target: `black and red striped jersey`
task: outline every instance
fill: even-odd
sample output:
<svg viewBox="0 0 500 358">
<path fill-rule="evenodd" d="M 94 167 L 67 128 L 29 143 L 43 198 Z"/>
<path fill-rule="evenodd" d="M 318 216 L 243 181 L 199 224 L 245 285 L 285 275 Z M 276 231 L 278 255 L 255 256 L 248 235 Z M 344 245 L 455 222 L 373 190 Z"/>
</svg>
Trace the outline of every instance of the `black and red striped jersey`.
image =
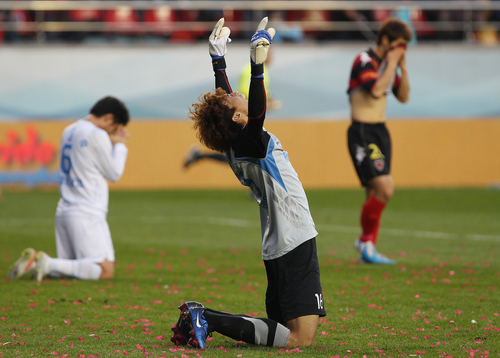
<svg viewBox="0 0 500 358">
<path fill-rule="evenodd" d="M 366 51 L 359 54 L 355 59 L 352 68 L 347 92 L 350 96 L 355 92 L 361 89 L 370 92 L 378 78 L 385 69 L 387 64 L 385 59 L 381 59 L 376 55 L 372 49 Z M 395 72 L 393 79 L 390 83 L 386 91 L 387 94 L 392 90 L 395 94 L 400 82 L 400 77 Z"/>
</svg>

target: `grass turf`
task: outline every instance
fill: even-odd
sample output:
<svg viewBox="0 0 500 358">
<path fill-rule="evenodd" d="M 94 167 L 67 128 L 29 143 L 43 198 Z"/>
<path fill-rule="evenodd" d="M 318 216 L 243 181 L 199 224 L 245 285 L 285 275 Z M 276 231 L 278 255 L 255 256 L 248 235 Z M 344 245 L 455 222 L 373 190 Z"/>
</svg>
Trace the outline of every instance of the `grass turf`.
<svg viewBox="0 0 500 358">
<path fill-rule="evenodd" d="M 117 265 L 114 279 L 103 281 L 81 281 L 73 279 L 51 279 L 39 284 L 27 279 L 7 281 L 8 268 L 25 247 L 34 247 L 55 256 L 53 220 L 58 194 L 53 192 L 4 193 L 4 200 L 0 207 L 0 235 L 2 246 L 0 256 L 0 357 L 94 357 L 115 355 L 185 357 L 260 357 L 287 353 L 321 357 L 390 357 L 413 356 L 442 357 L 500 356 L 500 266 L 498 252 L 500 237 L 500 191 L 475 189 L 450 190 L 397 190 L 383 217 L 377 248 L 398 262 L 392 266 L 359 265 L 353 243 L 359 232 L 358 219 L 363 197 L 361 190 L 308 191 L 311 210 L 320 234 L 317 239 L 327 317 L 321 320 L 315 347 L 295 349 L 264 348 L 243 344 L 214 333 L 206 351 L 197 351 L 188 347 L 176 347 L 170 343 L 170 327 L 178 318 L 178 305 L 185 300 L 197 300 L 212 308 L 265 317 L 265 298 L 266 278 L 260 254 L 260 233 L 258 208 L 245 191 L 199 191 L 111 192 L 108 218 L 116 251 Z"/>
</svg>

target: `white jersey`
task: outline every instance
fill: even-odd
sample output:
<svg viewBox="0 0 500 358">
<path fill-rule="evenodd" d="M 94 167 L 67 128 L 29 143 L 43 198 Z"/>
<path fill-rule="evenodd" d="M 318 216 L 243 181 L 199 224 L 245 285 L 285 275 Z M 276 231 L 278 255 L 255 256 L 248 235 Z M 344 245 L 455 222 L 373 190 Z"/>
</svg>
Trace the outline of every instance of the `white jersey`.
<svg viewBox="0 0 500 358">
<path fill-rule="evenodd" d="M 118 180 L 124 172 L 128 149 L 123 143 L 117 143 L 113 145 L 107 132 L 87 120 L 81 119 L 66 127 L 61 138 L 60 153 L 60 168 L 59 189 L 61 197 L 57 205 L 56 216 L 70 215 L 76 213 L 83 213 L 93 215 L 106 215 L 108 210 L 109 191 L 107 180 L 114 182 Z"/>
<path fill-rule="evenodd" d="M 260 207 L 262 238 L 262 256 L 264 260 L 270 260 L 283 256 L 304 242 L 317 236 L 314 222 L 310 213 L 307 197 L 296 172 L 289 161 L 287 152 L 283 150 L 282 146 L 277 137 L 263 129 L 262 141 L 267 148 L 266 158 L 259 159 L 236 152 L 233 148 L 226 155 L 233 171 L 243 185 L 250 187 Z M 246 131 L 242 130 L 241 135 L 245 137 Z"/>
</svg>

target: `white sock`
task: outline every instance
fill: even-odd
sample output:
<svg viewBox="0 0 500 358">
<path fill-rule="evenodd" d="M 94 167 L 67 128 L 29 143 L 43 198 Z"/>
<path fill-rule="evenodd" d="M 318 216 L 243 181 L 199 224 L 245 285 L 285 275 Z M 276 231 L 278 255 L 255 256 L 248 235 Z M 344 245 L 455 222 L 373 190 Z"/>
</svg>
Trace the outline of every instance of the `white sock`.
<svg viewBox="0 0 500 358">
<path fill-rule="evenodd" d="M 67 259 L 53 258 L 48 258 L 50 269 L 48 274 L 55 276 L 68 276 L 86 280 L 99 280 L 102 270 L 101 266 L 94 262 L 88 259 L 71 260 Z"/>
</svg>

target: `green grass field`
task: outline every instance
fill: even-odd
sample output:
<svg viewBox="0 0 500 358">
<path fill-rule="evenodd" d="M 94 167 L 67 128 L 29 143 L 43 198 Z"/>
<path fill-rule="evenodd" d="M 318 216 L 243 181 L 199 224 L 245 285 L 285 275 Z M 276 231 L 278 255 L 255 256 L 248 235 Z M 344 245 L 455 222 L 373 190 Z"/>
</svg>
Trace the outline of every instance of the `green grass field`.
<svg viewBox="0 0 500 358">
<path fill-rule="evenodd" d="M 265 317 L 266 278 L 260 253 L 260 233 L 258 207 L 248 196 L 246 191 L 197 191 L 111 192 L 109 219 L 117 260 L 115 279 L 106 281 L 46 280 L 39 284 L 27 278 L 13 282 L 7 279 L 8 268 L 25 247 L 34 247 L 55 256 L 53 221 L 58 192 L 5 193 L 0 208 L 0 357 L 96 357 L 129 355 L 135 357 L 260 357 L 287 354 L 318 357 L 495 357 L 500 356 L 500 191 L 481 189 L 452 190 L 397 190 L 383 217 L 377 249 L 398 261 L 393 267 L 358 264 L 353 242 L 359 233 L 358 220 L 363 194 L 361 190 L 308 191 L 311 210 L 320 234 L 317 239 L 327 317 L 321 320 L 315 347 L 291 350 L 257 347 L 236 342 L 214 333 L 206 351 L 197 351 L 188 347 L 176 347 L 170 343 L 170 327 L 178 318 L 178 305 L 185 300 L 196 300 L 211 308 Z"/>
</svg>

